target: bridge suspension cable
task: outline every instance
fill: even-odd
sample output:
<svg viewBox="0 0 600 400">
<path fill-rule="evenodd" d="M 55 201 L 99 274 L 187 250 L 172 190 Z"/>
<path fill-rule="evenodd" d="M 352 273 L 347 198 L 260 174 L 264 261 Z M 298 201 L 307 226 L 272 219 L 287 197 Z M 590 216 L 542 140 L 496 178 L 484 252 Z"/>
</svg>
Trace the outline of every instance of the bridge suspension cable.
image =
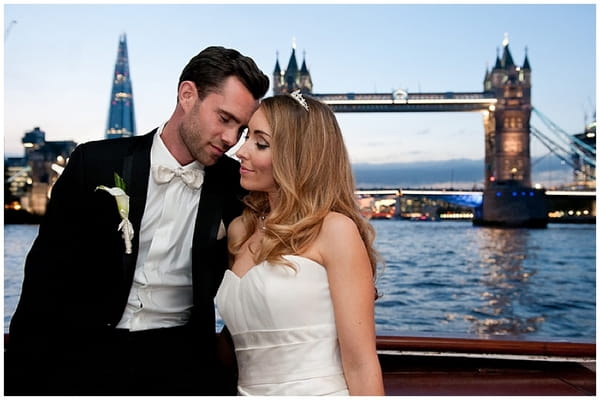
<svg viewBox="0 0 600 400">
<path fill-rule="evenodd" d="M 567 157 L 573 154 L 572 153 L 557 143 L 533 126 L 531 126 L 531 133 L 537 138 L 550 150 L 556 155 L 564 161 L 567 161 L 571 166 L 576 166 L 570 161 L 568 161 L 571 157 Z M 590 165 L 595 166 L 595 160 L 584 154 L 579 154 L 585 162 Z M 564 154 L 561 154 L 557 151 L 560 151 Z M 568 156 L 563 155 L 565 154 Z"/>
<path fill-rule="evenodd" d="M 576 164 L 570 159 L 570 152 L 560 145 L 545 135 L 535 127 L 531 126 L 531 134 L 539 140 L 545 147 L 549 149 L 551 153 L 555 155 L 564 162 L 574 168 L 577 168 Z"/>
<path fill-rule="evenodd" d="M 534 126 L 530 126 L 530 133 L 541 142 L 552 154 L 556 155 L 559 159 L 572 168 L 582 173 L 592 180 L 596 180 L 596 177 L 581 169 L 580 165 L 575 162 L 573 156 L 576 155 L 582 159 L 587 164 L 596 167 L 596 160 L 580 148 L 573 144 L 573 140 L 565 144 L 558 142 L 542 132 Z M 570 140 L 575 137 L 567 134 Z M 565 135 L 559 136 L 564 141 Z"/>
<path fill-rule="evenodd" d="M 578 157 L 585 163 L 591 166 L 595 169 L 595 149 L 575 136 L 567 133 L 538 110 L 534 108 L 534 112 L 555 135 L 558 140 L 552 138 L 541 131 L 534 126 L 530 126 L 530 132 L 535 137 L 547 148 L 560 159 L 574 169 L 582 173 L 592 180 L 595 180 L 595 175 L 592 175 L 587 172 L 582 170 L 575 160 L 574 156 Z"/>
<path fill-rule="evenodd" d="M 537 108 L 533 107 L 532 110 L 534 114 L 538 116 L 545 125 L 555 133 L 559 134 L 558 136 L 567 141 L 573 150 L 578 151 L 574 143 L 589 152 L 595 156 L 596 152 L 596 149 L 575 136 L 568 133 L 561 128 L 542 113 Z M 595 160 L 594 163 L 595 166 Z"/>
<path fill-rule="evenodd" d="M 580 166 L 575 163 L 572 158 L 573 153 L 570 152 L 560 145 L 545 135 L 532 125 L 530 128 L 531 134 L 539 140 L 545 147 L 549 149 L 551 153 L 557 156 L 560 160 L 564 162 L 570 166 L 574 169 L 582 173 L 590 179 L 595 180 L 595 175 L 590 174 L 585 171 L 581 170 Z M 584 161 L 586 161 L 589 165 L 593 165 L 595 168 L 595 160 L 588 159 L 590 158 L 585 155 Z"/>
</svg>

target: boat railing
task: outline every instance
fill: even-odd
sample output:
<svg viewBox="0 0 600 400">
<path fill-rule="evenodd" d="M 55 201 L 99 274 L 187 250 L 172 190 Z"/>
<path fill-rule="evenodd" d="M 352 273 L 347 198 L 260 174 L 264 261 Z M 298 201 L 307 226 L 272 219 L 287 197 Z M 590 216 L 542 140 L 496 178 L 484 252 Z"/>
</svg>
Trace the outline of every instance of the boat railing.
<svg viewBox="0 0 600 400">
<path fill-rule="evenodd" d="M 576 342 L 552 339 L 542 341 L 511 338 L 438 337 L 383 335 L 379 334 L 377 338 L 377 349 L 380 354 L 427 356 L 453 356 L 483 358 L 520 359 L 551 361 L 564 361 L 595 362 L 596 354 L 596 344 L 592 342 Z"/>
</svg>

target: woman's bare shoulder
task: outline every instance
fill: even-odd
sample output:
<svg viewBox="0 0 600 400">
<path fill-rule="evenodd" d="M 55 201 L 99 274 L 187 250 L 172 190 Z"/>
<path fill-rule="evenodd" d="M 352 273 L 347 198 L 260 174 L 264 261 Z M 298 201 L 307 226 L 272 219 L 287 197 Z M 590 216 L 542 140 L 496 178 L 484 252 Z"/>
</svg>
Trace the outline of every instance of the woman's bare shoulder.
<svg viewBox="0 0 600 400">
<path fill-rule="evenodd" d="M 357 231 L 357 227 L 354 221 L 349 217 L 345 215 L 338 212 L 332 211 L 328 213 L 323 222 L 322 233 L 328 236 L 334 234 L 332 235 L 341 234 L 350 234 Z"/>
<path fill-rule="evenodd" d="M 321 230 L 314 245 L 325 259 L 327 254 L 333 251 L 338 251 L 342 248 L 349 245 L 355 246 L 357 241 L 361 241 L 359 230 L 354 221 L 349 217 L 343 214 L 336 212 L 329 212 L 327 216 L 324 218 Z"/>
</svg>

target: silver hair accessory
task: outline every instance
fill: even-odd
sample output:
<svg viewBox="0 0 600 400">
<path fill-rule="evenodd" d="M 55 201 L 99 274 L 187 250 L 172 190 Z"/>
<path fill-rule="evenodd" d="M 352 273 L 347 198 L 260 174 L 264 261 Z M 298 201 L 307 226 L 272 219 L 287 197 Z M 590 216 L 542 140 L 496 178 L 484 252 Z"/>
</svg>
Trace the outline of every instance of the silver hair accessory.
<svg viewBox="0 0 600 400">
<path fill-rule="evenodd" d="M 291 93 L 290 92 L 290 96 L 296 100 L 300 105 L 302 105 L 307 112 L 309 111 L 309 107 L 300 90 L 296 90 Z"/>
</svg>

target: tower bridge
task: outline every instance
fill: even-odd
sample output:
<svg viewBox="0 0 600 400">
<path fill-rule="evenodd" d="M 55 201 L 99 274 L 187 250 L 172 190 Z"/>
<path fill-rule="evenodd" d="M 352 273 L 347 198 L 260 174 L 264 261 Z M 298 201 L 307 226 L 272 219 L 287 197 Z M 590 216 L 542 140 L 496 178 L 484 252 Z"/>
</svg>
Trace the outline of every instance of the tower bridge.
<svg viewBox="0 0 600 400">
<path fill-rule="evenodd" d="M 502 55 L 497 54 L 495 65 L 490 70 L 486 69 L 481 92 L 450 92 L 410 93 L 401 89 L 391 93 L 313 93 L 313 83 L 305 59 L 299 69 L 294 47 L 286 71 L 282 70 L 277 59 L 273 75 L 273 94 L 290 93 L 298 88 L 301 92 L 327 103 L 336 113 L 389 112 L 481 112 L 483 119 L 484 133 L 483 144 L 485 149 L 484 168 L 484 187 L 481 204 L 475 208 L 474 224 L 483 225 L 544 227 L 548 221 L 544 190 L 533 188 L 531 184 L 530 119 L 533 108 L 531 104 L 531 67 L 526 53 L 522 66 L 516 66 L 509 48 L 508 39 L 504 38 Z M 514 196 L 514 193 L 527 193 L 527 196 Z"/>
</svg>

